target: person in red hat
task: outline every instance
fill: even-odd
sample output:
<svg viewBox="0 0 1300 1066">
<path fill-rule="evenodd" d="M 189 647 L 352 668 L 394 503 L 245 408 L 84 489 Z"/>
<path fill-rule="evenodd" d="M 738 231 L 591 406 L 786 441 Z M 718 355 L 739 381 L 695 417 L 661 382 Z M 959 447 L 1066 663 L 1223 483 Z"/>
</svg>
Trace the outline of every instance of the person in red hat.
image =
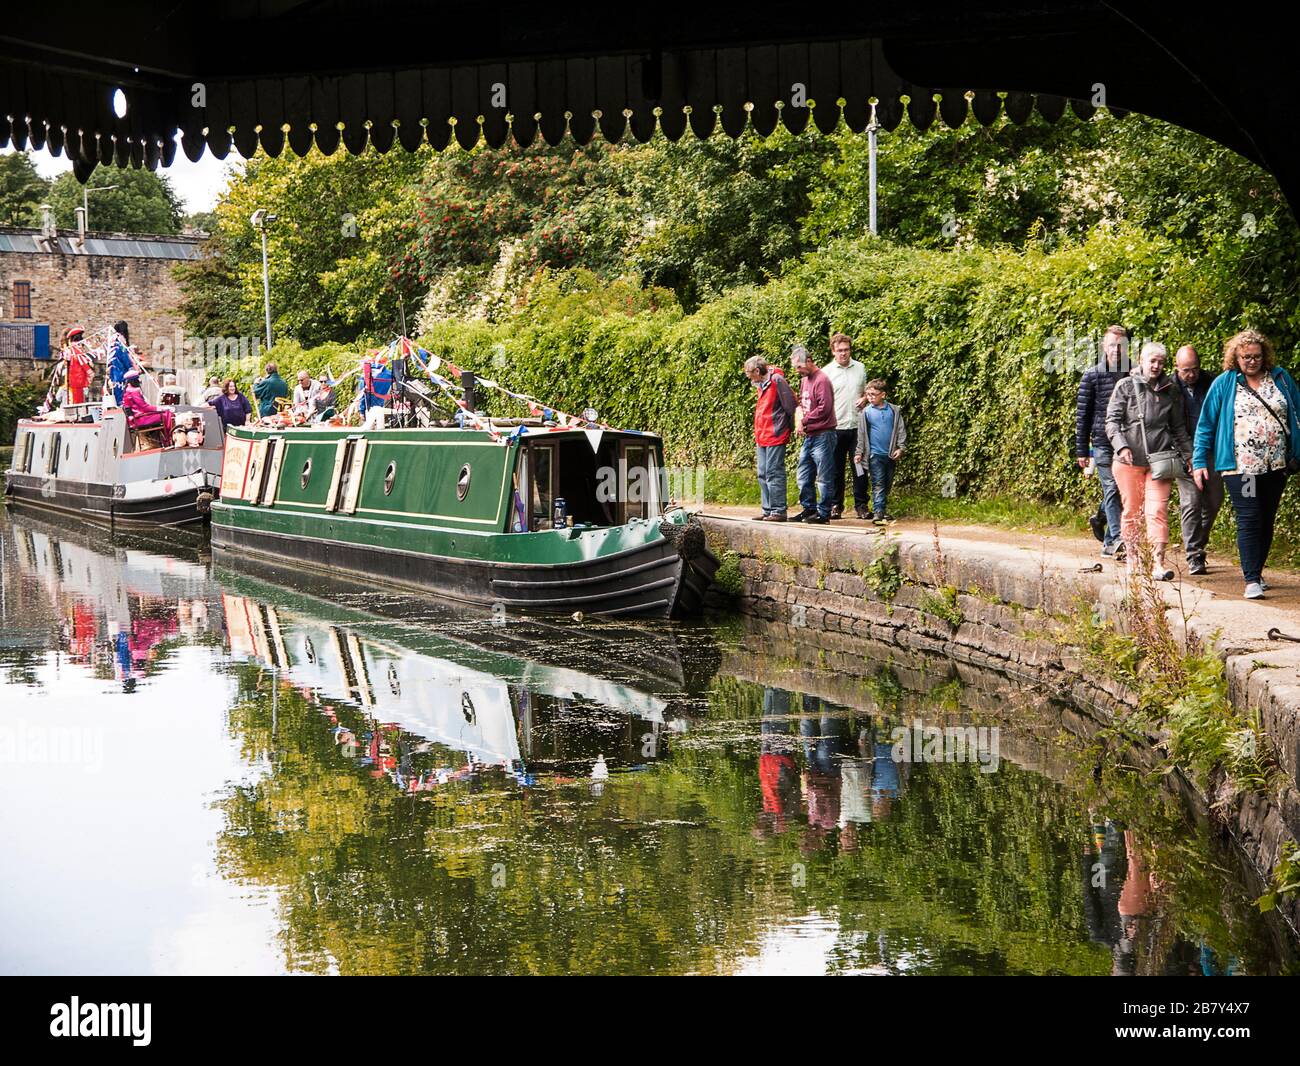
<svg viewBox="0 0 1300 1066">
<path fill-rule="evenodd" d="M 174 428 L 174 414 L 171 410 L 155 407 L 148 402 L 139 385 L 141 370 L 137 367 L 133 367 L 125 373 L 123 396 L 121 406 L 127 415 L 129 425 L 133 431 L 162 428 L 164 442 L 170 443 Z"/>
<path fill-rule="evenodd" d="M 84 341 L 84 330 L 79 326 L 71 326 L 64 332 L 62 350 L 62 359 L 67 387 L 67 403 L 72 404 L 81 404 L 86 402 L 86 394 L 94 375 L 94 360 L 86 348 Z"/>
</svg>

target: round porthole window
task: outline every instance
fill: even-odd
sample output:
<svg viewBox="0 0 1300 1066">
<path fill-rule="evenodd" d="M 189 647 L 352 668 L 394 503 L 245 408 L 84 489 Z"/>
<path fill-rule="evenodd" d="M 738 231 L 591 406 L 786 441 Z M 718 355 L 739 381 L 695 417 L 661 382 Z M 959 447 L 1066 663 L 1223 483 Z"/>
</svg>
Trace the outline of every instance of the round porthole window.
<svg viewBox="0 0 1300 1066">
<path fill-rule="evenodd" d="M 312 465 L 312 461 L 309 457 L 304 463 L 301 471 L 300 482 L 301 487 L 305 490 L 310 480 Z"/>
<path fill-rule="evenodd" d="M 384 491 L 385 495 L 390 495 L 394 486 L 396 471 L 396 462 L 391 460 L 386 469 L 384 480 Z"/>
<path fill-rule="evenodd" d="M 456 488 L 456 493 L 458 501 L 463 501 L 466 497 L 470 485 L 471 475 L 471 469 L 469 464 L 465 464 L 461 469 L 458 478 Z"/>
</svg>

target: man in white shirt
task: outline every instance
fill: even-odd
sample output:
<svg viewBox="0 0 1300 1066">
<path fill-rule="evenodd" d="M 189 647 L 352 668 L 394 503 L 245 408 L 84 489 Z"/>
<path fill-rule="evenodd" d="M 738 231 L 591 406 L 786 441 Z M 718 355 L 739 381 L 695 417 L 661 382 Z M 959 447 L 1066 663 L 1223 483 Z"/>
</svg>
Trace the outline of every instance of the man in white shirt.
<svg viewBox="0 0 1300 1066">
<path fill-rule="evenodd" d="M 858 416 L 865 403 L 866 371 L 862 364 L 852 358 L 852 339 L 843 333 L 835 333 L 830 340 L 832 359 L 821 371 L 830 379 L 834 392 L 836 423 L 836 436 L 833 463 L 834 496 L 830 518 L 843 518 L 845 490 L 845 463 L 854 454 Z M 855 513 L 858 518 L 870 518 L 871 504 L 869 494 L 869 478 L 865 471 L 859 473 L 855 466 L 853 482 Z"/>
<path fill-rule="evenodd" d="M 295 410 L 309 417 L 316 414 L 315 402 L 321 390 L 320 382 L 315 381 L 307 370 L 299 370 L 297 378 L 297 384 L 294 389 L 292 401 Z"/>
</svg>

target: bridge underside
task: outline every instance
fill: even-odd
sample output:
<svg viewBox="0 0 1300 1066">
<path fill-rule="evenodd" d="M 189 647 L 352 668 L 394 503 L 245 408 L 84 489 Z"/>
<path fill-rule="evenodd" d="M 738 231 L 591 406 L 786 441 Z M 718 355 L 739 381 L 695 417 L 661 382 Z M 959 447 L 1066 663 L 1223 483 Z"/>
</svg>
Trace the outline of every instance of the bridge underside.
<svg viewBox="0 0 1300 1066">
<path fill-rule="evenodd" d="M 1086 117 L 1099 102 L 1117 111 L 1139 111 L 1204 134 L 1273 171 L 1292 203 L 1300 191 L 1283 36 L 1249 14 L 1151 3 L 1045 0 L 1033 5 L 944 0 L 844 10 L 761 0 L 746 5 L 545 3 L 390 0 L 184 0 L 166 10 L 147 0 L 125 0 L 96 8 L 54 0 L 26 9 L 21 26 L 0 35 L 0 143 L 68 153 L 83 181 L 97 165 L 168 166 L 178 148 L 194 160 L 206 149 L 223 158 L 233 147 L 239 154 L 377 149 L 518 141 L 607 138 L 728 134 L 808 127 L 865 129 L 874 97 L 880 125 L 992 122 L 1003 112 L 1020 123 L 1037 111 L 1053 122 L 1068 108 Z M 114 113 L 115 90 L 125 93 L 125 115 Z"/>
</svg>

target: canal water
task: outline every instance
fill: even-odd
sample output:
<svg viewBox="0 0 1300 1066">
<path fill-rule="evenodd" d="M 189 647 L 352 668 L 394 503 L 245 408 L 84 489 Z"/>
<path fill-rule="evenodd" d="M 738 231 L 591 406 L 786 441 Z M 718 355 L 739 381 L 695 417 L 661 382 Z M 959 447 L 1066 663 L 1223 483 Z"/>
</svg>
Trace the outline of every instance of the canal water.
<svg viewBox="0 0 1300 1066">
<path fill-rule="evenodd" d="M 211 557 L 200 542 L 140 543 L 12 514 L 0 518 L 3 582 L 0 595 L 0 969 L 9 973 L 632 973 L 1255 974 L 1293 971 L 1296 948 L 1288 933 L 1252 903 L 1262 890 L 1205 820 L 1080 711 L 1015 681 L 888 649 L 830 646 L 798 631 L 725 616 L 694 625 L 500 618 L 291 570 L 254 572 Z"/>
</svg>

